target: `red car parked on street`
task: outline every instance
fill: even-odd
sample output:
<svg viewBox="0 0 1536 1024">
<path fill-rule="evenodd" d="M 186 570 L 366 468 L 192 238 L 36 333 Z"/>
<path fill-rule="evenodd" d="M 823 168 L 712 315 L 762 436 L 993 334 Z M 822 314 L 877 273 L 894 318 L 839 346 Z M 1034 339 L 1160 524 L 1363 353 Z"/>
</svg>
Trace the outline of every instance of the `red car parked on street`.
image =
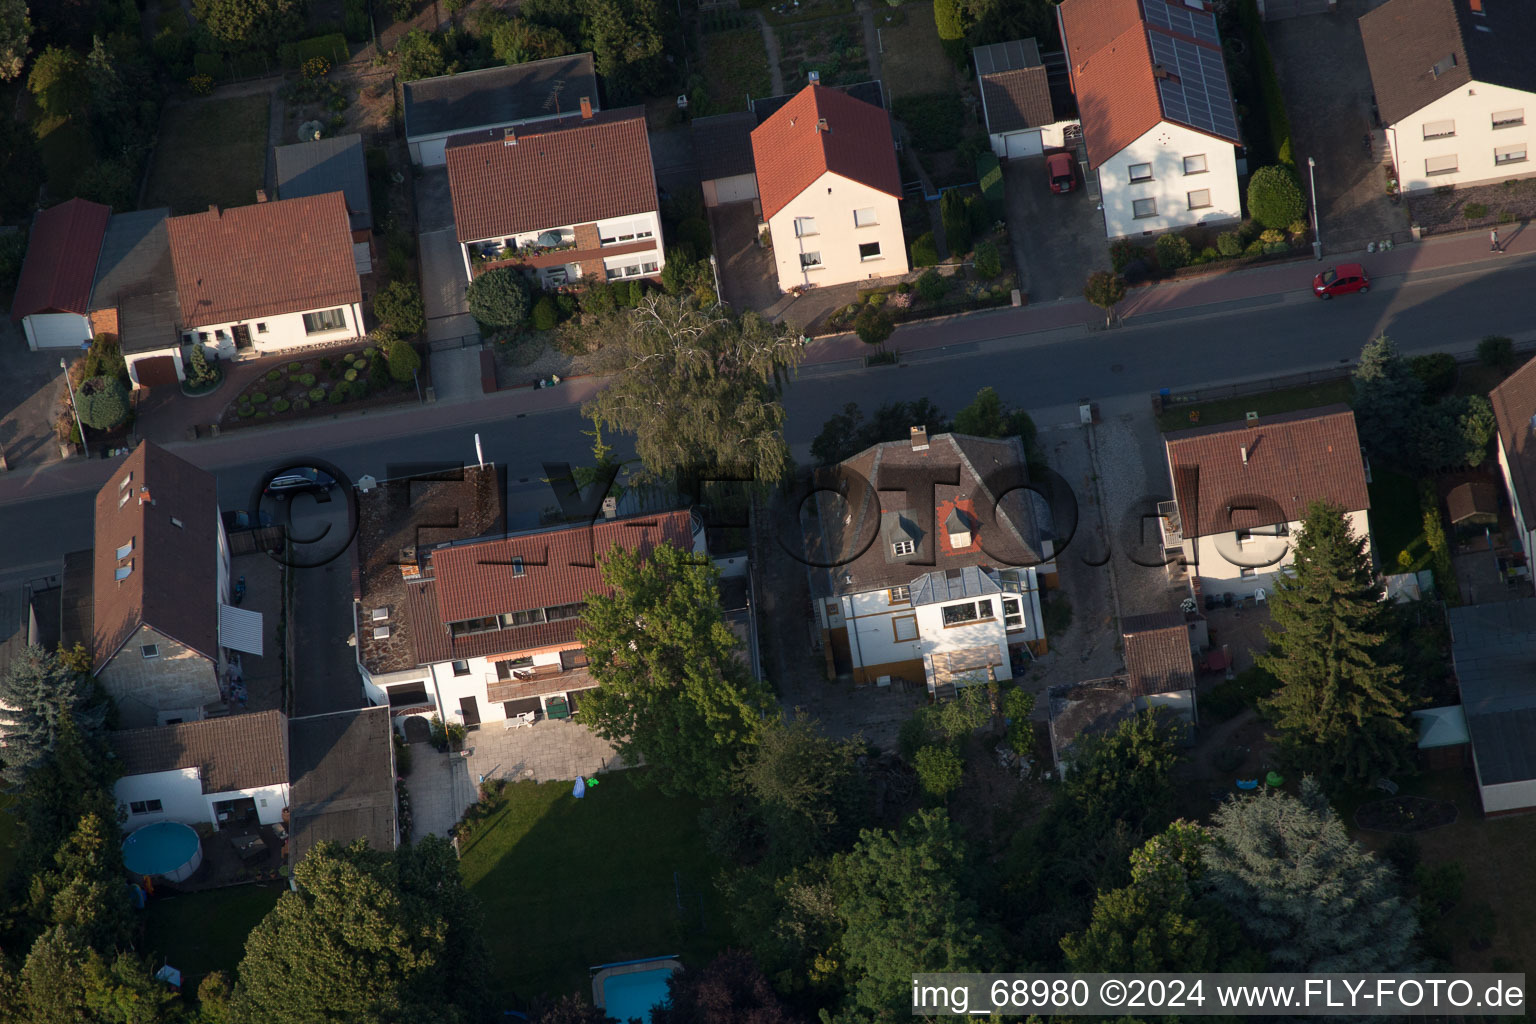
<svg viewBox="0 0 1536 1024">
<path fill-rule="evenodd" d="M 1050 155 L 1047 159 L 1047 167 L 1051 193 L 1060 194 L 1069 193 L 1073 190 L 1075 179 L 1072 157 L 1068 154 L 1059 152 Z"/>
<path fill-rule="evenodd" d="M 1369 291 L 1370 281 L 1362 265 L 1356 263 L 1339 265 L 1316 275 L 1313 281 L 1313 293 L 1321 299 L 1330 299 L 1336 295 L 1358 292 L 1364 293 Z"/>
</svg>

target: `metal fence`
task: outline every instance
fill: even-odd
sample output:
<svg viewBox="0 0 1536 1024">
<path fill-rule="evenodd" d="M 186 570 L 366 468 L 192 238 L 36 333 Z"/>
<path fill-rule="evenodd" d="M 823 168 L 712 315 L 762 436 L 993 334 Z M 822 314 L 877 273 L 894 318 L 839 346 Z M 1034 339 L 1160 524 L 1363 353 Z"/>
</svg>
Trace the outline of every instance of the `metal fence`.
<svg viewBox="0 0 1536 1024">
<path fill-rule="evenodd" d="M 434 352 L 451 351 L 467 348 L 480 348 L 483 344 L 483 340 L 479 334 L 471 334 L 448 339 L 440 339 L 429 342 L 429 350 Z"/>
</svg>

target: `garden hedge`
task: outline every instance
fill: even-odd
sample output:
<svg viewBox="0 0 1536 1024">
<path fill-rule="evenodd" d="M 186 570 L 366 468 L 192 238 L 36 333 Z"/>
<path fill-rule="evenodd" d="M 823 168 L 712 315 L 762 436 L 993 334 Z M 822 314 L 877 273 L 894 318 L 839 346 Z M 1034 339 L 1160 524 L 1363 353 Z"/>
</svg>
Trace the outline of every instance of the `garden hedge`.
<svg viewBox="0 0 1536 1024">
<path fill-rule="evenodd" d="M 345 63 L 350 55 L 346 37 L 340 33 L 333 33 L 284 44 L 279 50 L 279 59 L 284 68 L 297 69 L 308 60 L 315 57 L 322 57 L 330 61 L 333 66 Z"/>
<path fill-rule="evenodd" d="M 1004 220 L 1006 213 L 1006 204 L 1003 173 L 998 157 L 990 150 L 979 155 L 976 162 L 978 182 L 990 213 L 995 220 Z"/>
</svg>

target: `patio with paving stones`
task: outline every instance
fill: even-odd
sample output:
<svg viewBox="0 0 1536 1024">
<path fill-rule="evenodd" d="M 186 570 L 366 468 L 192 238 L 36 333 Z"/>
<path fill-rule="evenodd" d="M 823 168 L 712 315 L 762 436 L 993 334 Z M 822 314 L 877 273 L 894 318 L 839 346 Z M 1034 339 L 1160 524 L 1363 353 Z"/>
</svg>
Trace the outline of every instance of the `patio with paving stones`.
<svg viewBox="0 0 1536 1024">
<path fill-rule="evenodd" d="M 478 787 L 470 775 L 469 760 L 458 753 L 440 753 L 427 743 L 412 744 L 412 770 L 405 780 L 411 799 L 414 835 L 432 834 L 447 837 L 452 828 L 478 799 Z"/>
<path fill-rule="evenodd" d="M 530 726 L 507 728 L 500 722 L 492 722 L 469 734 L 467 740 L 469 777 L 477 782 L 482 778 L 529 779 L 538 782 L 573 779 L 627 766 L 611 744 L 575 721 L 544 719 Z"/>
</svg>

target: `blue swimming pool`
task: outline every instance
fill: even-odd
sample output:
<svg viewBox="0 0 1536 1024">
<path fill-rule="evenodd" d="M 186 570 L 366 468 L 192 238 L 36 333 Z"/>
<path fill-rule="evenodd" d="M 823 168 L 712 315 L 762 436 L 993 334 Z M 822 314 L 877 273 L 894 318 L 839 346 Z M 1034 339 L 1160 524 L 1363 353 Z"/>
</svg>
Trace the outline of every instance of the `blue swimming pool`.
<svg viewBox="0 0 1536 1024">
<path fill-rule="evenodd" d="M 648 1021 L 652 1007 L 667 1000 L 668 996 L 667 980 L 674 969 L 668 966 L 641 971 L 610 975 L 604 980 L 605 1011 L 609 1017 L 626 1022 L 632 1018 Z"/>
<path fill-rule="evenodd" d="M 163 877 L 171 881 L 182 881 L 197 871 L 202 859 L 200 838 L 194 829 L 179 822 L 166 821 L 148 825 L 133 832 L 123 841 L 122 848 L 125 866 L 131 874 Z"/>
</svg>

